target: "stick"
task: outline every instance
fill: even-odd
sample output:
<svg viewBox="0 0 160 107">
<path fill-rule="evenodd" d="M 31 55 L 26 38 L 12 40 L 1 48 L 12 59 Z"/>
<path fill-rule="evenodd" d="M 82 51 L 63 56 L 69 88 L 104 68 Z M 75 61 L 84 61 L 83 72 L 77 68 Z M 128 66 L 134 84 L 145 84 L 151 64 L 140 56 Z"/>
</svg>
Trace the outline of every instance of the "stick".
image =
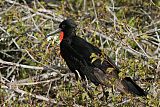
<svg viewBox="0 0 160 107">
<path fill-rule="evenodd" d="M 30 69 L 42 70 L 46 70 L 46 68 L 44 67 L 31 66 L 27 65 L 20 64 L 11 62 L 4 61 L 1 59 L 0 58 L 0 63 L 3 64 L 9 65 L 12 66 L 20 67 Z"/>
<path fill-rule="evenodd" d="M 12 88 L 8 88 L 8 86 L 3 86 L 0 88 L 6 89 L 19 93 L 23 95 L 23 94 L 28 95 L 37 99 L 49 102 L 57 104 L 55 103 L 57 103 L 54 99 L 50 99 L 40 95 L 37 95 L 30 93 L 27 92 L 19 89 L 17 88 L 15 89 L 11 87 Z"/>
</svg>

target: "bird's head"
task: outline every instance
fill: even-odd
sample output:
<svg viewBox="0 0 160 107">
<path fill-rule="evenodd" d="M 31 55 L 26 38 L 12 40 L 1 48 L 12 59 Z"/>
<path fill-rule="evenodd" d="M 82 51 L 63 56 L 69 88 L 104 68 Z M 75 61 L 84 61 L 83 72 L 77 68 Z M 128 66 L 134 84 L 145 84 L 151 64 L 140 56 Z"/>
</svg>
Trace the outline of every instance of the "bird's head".
<svg viewBox="0 0 160 107">
<path fill-rule="evenodd" d="M 68 30 L 71 30 L 76 28 L 76 23 L 71 19 L 67 19 L 63 21 L 62 21 L 59 26 L 59 29 L 60 27 L 61 31 L 65 31 L 64 32 Z"/>
<path fill-rule="evenodd" d="M 63 21 L 62 21 L 59 26 L 59 29 L 55 30 L 55 31 L 50 33 L 50 34 L 47 35 L 47 37 L 51 36 L 59 32 L 60 32 L 60 40 L 61 42 L 63 38 L 67 38 L 68 37 L 76 35 L 75 34 L 76 26 L 77 26 L 75 22 L 71 19 L 67 19 Z"/>
</svg>

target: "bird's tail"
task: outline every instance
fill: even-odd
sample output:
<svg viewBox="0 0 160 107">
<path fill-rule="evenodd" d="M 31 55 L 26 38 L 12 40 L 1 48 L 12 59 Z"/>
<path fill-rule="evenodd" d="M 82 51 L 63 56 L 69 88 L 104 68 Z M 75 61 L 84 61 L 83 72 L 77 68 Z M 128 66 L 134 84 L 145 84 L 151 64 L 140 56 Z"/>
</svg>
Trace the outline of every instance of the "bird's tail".
<svg viewBox="0 0 160 107">
<path fill-rule="evenodd" d="M 140 96 L 146 96 L 147 94 L 147 92 L 146 92 L 135 83 L 130 77 L 126 77 L 122 79 L 119 78 L 117 69 L 113 69 L 115 70 L 109 73 L 105 73 L 101 70 L 97 68 L 94 68 L 94 71 L 93 68 L 92 69 L 91 68 L 92 72 L 87 72 L 89 73 L 85 72 L 85 75 L 90 78 L 88 79 L 91 80 L 95 85 L 102 84 L 109 87 L 112 87 L 114 83 L 115 88 L 119 90 L 120 92 L 125 93 L 130 93 Z M 88 68 L 87 71 L 89 70 Z M 113 80 L 113 84 L 112 82 Z M 113 79 L 114 78 L 116 79 Z"/>
<path fill-rule="evenodd" d="M 126 90 L 131 93 L 135 94 L 139 96 L 146 96 L 147 94 L 147 92 L 146 92 L 141 88 L 129 77 L 125 77 L 121 82 Z"/>
</svg>

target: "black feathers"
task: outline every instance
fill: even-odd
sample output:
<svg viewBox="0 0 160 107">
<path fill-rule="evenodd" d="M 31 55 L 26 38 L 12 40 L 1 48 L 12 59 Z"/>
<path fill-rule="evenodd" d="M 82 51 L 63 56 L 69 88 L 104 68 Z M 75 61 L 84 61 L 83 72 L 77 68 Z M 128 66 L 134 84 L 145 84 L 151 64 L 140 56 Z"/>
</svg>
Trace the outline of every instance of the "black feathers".
<svg viewBox="0 0 160 107">
<path fill-rule="evenodd" d="M 113 79 L 111 78 L 115 78 L 114 84 L 117 89 L 124 93 L 128 93 L 128 92 L 141 96 L 145 96 L 146 94 L 136 83 L 131 80 L 131 78 L 127 77 L 122 80 L 119 78 L 118 73 L 120 72 L 118 68 L 111 59 L 107 56 L 105 57 L 103 62 L 99 59 L 95 60 L 92 64 L 92 58 L 90 57 L 93 53 L 96 55 L 100 55 L 102 54 L 100 49 L 94 46 L 83 39 L 77 36 L 76 35 L 76 30 L 75 32 L 76 26 L 76 24 L 70 19 L 66 20 L 64 20 L 60 25 L 59 27 L 63 30 L 61 31 L 64 32 L 64 36 L 62 42 L 61 40 L 60 47 L 61 55 L 64 59 L 70 70 L 75 73 L 77 79 L 78 77 L 77 71 L 78 71 L 82 79 L 85 79 L 85 77 L 96 85 L 102 84 L 103 85 L 113 85 L 106 83 L 111 80 Z M 111 70 L 113 71 L 109 72 L 108 73 L 108 68 L 112 68 Z"/>
</svg>

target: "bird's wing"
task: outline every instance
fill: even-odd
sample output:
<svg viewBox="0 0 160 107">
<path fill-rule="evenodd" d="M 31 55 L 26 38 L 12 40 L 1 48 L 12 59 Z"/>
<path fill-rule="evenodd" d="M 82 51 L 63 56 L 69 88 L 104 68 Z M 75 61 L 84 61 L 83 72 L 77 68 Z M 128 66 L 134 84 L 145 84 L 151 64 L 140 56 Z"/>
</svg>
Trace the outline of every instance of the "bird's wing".
<svg viewBox="0 0 160 107">
<path fill-rule="evenodd" d="M 89 66 L 86 62 L 84 58 L 71 47 L 71 46 L 67 41 L 63 40 L 61 43 L 60 47 L 61 49 L 61 54 L 64 59 L 66 62 L 66 63 L 71 71 L 75 73 L 78 78 L 78 75 L 76 71 L 78 71 L 78 72 L 82 78 L 83 79 L 85 79 L 85 77 L 89 79 L 92 82 L 97 85 L 101 83 L 94 74 L 93 72 L 94 68 L 94 67 Z"/>
<path fill-rule="evenodd" d="M 93 53 L 97 54 L 101 54 L 101 50 L 97 47 L 96 47 L 85 40 L 77 36 L 74 36 L 72 39 L 72 44 L 74 45 L 71 45 L 75 48 L 73 49 L 77 49 L 77 50 L 80 54 L 85 56 L 89 58 L 91 57 L 89 56 Z"/>
<path fill-rule="evenodd" d="M 107 68 L 113 68 L 117 70 L 117 73 L 119 73 L 119 72 L 118 68 L 112 60 L 106 55 L 106 56 L 102 62 L 100 59 L 95 60 L 92 64 L 91 62 L 92 62 L 91 60 L 93 59 L 90 58 L 92 54 L 93 53 L 97 55 L 101 55 L 102 54 L 100 49 L 97 47 L 88 42 L 81 38 L 77 36 L 74 36 L 73 39 L 72 44 L 73 44 L 72 46 L 81 56 L 85 58 L 87 63 L 96 67 L 102 70 L 102 71 L 106 71 Z"/>
</svg>

